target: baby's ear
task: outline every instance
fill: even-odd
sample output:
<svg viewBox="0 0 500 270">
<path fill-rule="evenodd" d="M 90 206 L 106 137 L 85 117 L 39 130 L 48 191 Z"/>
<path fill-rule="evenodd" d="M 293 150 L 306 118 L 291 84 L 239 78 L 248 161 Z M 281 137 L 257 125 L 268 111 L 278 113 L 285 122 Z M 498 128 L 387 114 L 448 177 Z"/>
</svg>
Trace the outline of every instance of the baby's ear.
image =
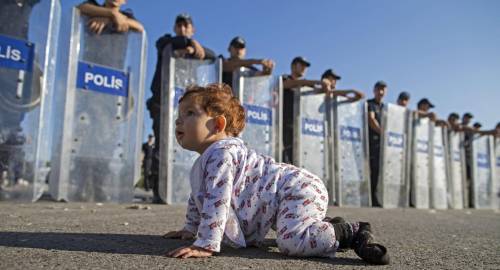
<svg viewBox="0 0 500 270">
<path fill-rule="evenodd" d="M 227 122 L 227 121 L 224 115 L 220 115 L 216 117 L 215 118 L 215 125 L 217 133 L 220 132 L 224 132 L 226 130 Z"/>
</svg>

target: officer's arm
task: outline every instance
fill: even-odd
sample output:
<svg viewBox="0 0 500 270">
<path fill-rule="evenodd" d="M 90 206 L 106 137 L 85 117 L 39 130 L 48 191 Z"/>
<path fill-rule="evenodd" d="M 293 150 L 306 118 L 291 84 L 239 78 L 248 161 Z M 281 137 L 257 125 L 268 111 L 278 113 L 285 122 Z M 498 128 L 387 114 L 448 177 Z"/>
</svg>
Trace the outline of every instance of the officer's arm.
<svg viewBox="0 0 500 270">
<path fill-rule="evenodd" d="M 415 112 L 416 114 L 419 118 L 423 118 L 428 116 L 428 113 L 427 112 L 423 112 L 423 111 L 418 110 Z"/>
<path fill-rule="evenodd" d="M 112 18 L 114 15 L 111 9 L 98 6 L 88 3 L 83 3 L 77 6 L 77 8 L 85 15 L 91 17 L 105 17 Z"/>
<path fill-rule="evenodd" d="M 456 132 L 460 132 L 464 131 L 463 127 L 460 125 L 456 125 L 452 126 L 452 129 Z"/>
<path fill-rule="evenodd" d="M 118 32 L 127 32 L 132 26 L 132 30 L 143 32 L 143 27 L 136 22 L 132 22 L 133 19 L 129 18 L 118 10 L 114 10 L 109 8 L 98 6 L 87 2 L 81 4 L 77 7 L 83 14 L 89 17 L 101 17 L 110 18 L 113 22 L 117 28 Z"/>
<path fill-rule="evenodd" d="M 275 62 L 272 60 L 268 59 L 264 59 L 263 61 L 262 59 L 262 75 L 271 75 L 275 66 Z"/>
<path fill-rule="evenodd" d="M 347 90 L 334 90 L 329 93 L 331 93 L 333 97 L 338 96 L 342 96 L 347 98 L 352 102 L 354 102 L 360 100 L 364 98 L 364 94 L 361 92 L 357 90 L 351 89 Z M 353 97 L 348 96 L 352 93 Z"/>
<path fill-rule="evenodd" d="M 263 60 L 255 59 L 225 59 L 223 62 L 223 71 L 227 72 L 231 72 L 241 67 L 248 67 L 254 65 L 260 64 Z"/>
<path fill-rule="evenodd" d="M 192 45 L 194 50 L 193 55 L 193 57 L 201 60 L 205 58 L 205 52 L 204 48 L 200 45 L 200 43 L 193 39 L 192 41 Z"/>
<path fill-rule="evenodd" d="M 314 87 L 317 85 L 321 85 L 322 82 L 321 81 L 313 80 L 305 80 L 301 79 L 297 80 L 289 79 L 290 80 L 285 80 L 283 83 L 283 87 L 284 89 L 288 89 L 306 86 L 313 87 Z"/>
<path fill-rule="evenodd" d="M 450 127 L 448 123 L 446 123 L 448 122 L 442 119 L 436 119 L 435 125 L 438 126 L 445 127 L 449 128 Z"/>
<path fill-rule="evenodd" d="M 260 70 L 255 72 L 255 76 L 264 76 L 271 75 L 272 73 L 272 69 L 262 69 L 264 70 Z"/>
<path fill-rule="evenodd" d="M 129 25 L 131 31 L 132 30 L 141 33 L 144 31 L 144 28 L 142 24 L 136 20 L 129 18 L 128 17 L 127 21 Z"/>
<path fill-rule="evenodd" d="M 497 132 L 496 133 L 496 129 L 492 129 L 494 130 L 478 130 L 474 132 L 481 134 L 479 135 L 491 135 L 495 136 Z"/>
<path fill-rule="evenodd" d="M 375 116 L 375 112 L 371 111 L 369 111 L 369 116 L 368 114 L 369 125 L 373 130 L 379 134 L 381 134 L 381 129 L 380 124 L 376 118 Z"/>
<path fill-rule="evenodd" d="M 423 118 L 427 117 L 432 121 L 436 121 L 436 117 L 437 117 L 435 113 L 431 112 L 426 112 L 418 110 L 417 109 L 416 113 L 418 117 Z"/>
</svg>

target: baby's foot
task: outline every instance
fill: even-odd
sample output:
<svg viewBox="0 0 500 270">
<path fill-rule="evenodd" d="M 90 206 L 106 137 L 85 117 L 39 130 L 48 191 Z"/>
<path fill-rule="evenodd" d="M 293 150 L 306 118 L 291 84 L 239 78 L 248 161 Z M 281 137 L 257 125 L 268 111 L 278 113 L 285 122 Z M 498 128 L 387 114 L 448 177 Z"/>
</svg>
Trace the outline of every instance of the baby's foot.
<svg viewBox="0 0 500 270">
<path fill-rule="evenodd" d="M 386 265 L 390 263 L 390 258 L 386 248 L 382 245 L 374 242 L 374 237 L 371 230 L 371 225 L 366 222 L 359 222 L 359 230 L 355 235 L 352 243 L 352 247 L 357 255 L 365 261 L 371 264 Z"/>
</svg>

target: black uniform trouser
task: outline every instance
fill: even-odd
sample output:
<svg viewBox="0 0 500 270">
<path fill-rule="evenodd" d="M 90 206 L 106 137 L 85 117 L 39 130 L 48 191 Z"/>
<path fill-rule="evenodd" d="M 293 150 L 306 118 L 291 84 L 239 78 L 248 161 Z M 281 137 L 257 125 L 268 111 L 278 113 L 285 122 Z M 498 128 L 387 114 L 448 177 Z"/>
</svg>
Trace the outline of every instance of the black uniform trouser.
<svg viewBox="0 0 500 270">
<path fill-rule="evenodd" d="M 151 174 L 152 160 L 153 159 L 146 159 L 142 162 L 144 162 L 143 170 L 144 182 L 144 189 L 147 191 L 152 188 Z"/>
<path fill-rule="evenodd" d="M 150 181 L 153 191 L 154 199 L 160 199 L 159 192 L 159 179 L 160 157 L 161 133 L 160 134 L 161 113 L 161 109 L 160 104 L 156 103 L 152 98 L 147 101 L 147 107 L 149 111 L 153 124 L 152 126 L 154 135 L 155 136 L 156 146 L 153 152 Z"/>
<path fill-rule="evenodd" d="M 472 156 L 472 135 L 467 133 L 466 132 L 463 144 L 465 152 L 466 177 L 465 186 L 463 187 L 464 191 L 464 206 L 467 207 L 473 208 L 474 206 L 474 198 L 472 178 L 473 177 L 472 172 L 472 167 L 473 163 Z"/>
<path fill-rule="evenodd" d="M 293 164 L 293 124 L 292 126 L 288 125 L 284 125 L 283 128 L 283 151 L 282 160 L 284 163 Z"/>
<path fill-rule="evenodd" d="M 377 207 L 381 206 L 379 199 L 377 195 L 378 183 L 379 178 L 380 156 L 380 141 L 370 141 L 370 146 L 369 144 L 370 152 L 370 173 L 371 187 L 372 205 Z"/>
<path fill-rule="evenodd" d="M 15 109 L 7 107 L 8 101 L 0 101 L 0 179 L 4 171 L 7 171 L 10 182 L 12 185 L 16 184 L 18 179 L 23 177 L 22 173 L 24 164 L 25 154 L 21 147 L 15 147 L 20 146 L 25 143 L 18 143 L 13 144 L 8 140 L 18 133 L 21 128 L 22 123 L 25 117 L 25 111 L 16 111 Z M 7 95 L 11 96 L 15 95 L 8 92 L 15 90 L 14 85 L 8 85 L 12 83 L 5 78 L 0 78 L 0 91 L 5 91 Z"/>
<path fill-rule="evenodd" d="M 70 189 L 75 193 L 71 193 L 69 197 L 82 202 L 108 202 L 113 200 L 113 197 L 118 200 L 117 195 L 118 191 L 112 189 L 111 175 L 109 173 L 108 163 L 104 160 L 82 157 L 78 157 L 73 161 L 80 177 L 70 181 L 70 185 L 74 187 L 74 189 Z"/>
</svg>

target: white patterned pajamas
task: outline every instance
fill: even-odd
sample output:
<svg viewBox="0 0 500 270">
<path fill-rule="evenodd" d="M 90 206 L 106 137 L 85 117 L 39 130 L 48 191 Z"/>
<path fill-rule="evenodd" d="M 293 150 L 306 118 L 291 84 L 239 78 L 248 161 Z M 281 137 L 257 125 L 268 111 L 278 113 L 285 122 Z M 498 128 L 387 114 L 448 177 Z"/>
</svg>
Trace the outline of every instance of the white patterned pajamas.
<svg viewBox="0 0 500 270">
<path fill-rule="evenodd" d="M 270 157 L 259 155 L 252 150 L 248 150 L 240 138 L 227 138 L 211 145 L 196 161 L 192 169 L 190 179 L 192 190 L 187 210 L 185 229 L 198 235 L 194 245 L 216 252 L 220 251 L 221 241 L 234 247 L 259 246 L 271 228 L 276 228 L 278 249 L 283 253 L 294 256 L 320 256 L 333 257 L 338 246 L 333 227 L 330 223 L 322 221 L 326 213 L 328 202 L 328 196 L 325 186 L 319 178 L 302 169 L 287 164 L 277 163 Z"/>
</svg>

